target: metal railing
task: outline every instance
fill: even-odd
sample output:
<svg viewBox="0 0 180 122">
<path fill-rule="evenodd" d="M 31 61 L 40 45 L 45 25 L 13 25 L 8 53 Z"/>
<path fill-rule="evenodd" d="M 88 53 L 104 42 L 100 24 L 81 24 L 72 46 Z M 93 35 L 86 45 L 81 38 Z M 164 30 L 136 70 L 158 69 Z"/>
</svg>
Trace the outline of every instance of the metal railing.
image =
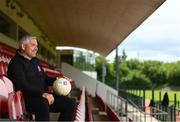
<svg viewBox="0 0 180 122">
<path fill-rule="evenodd" d="M 159 109 L 155 107 L 148 107 L 140 106 L 136 104 L 135 103 L 135 102 L 129 99 L 126 99 L 120 96 L 115 95 L 109 91 L 107 91 L 107 104 L 111 106 L 118 114 L 119 115 L 120 115 L 122 119 L 123 117 L 123 121 L 129 121 L 129 120 L 141 122 L 151 122 L 160 121 L 156 118 L 158 117 L 162 117 L 167 116 L 168 113 L 165 111 Z M 149 111 L 145 111 L 148 110 L 149 108 Z"/>
</svg>

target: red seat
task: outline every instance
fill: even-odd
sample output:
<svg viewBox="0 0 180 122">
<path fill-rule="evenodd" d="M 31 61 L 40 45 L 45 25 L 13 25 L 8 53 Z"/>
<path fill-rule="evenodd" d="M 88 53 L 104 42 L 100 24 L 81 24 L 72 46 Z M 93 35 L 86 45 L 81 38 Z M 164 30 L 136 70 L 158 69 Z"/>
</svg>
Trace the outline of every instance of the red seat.
<svg viewBox="0 0 180 122">
<path fill-rule="evenodd" d="M 24 100 L 22 92 L 20 91 L 15 92 L 14 89 L 13 84 L 11 80 L 5 76 L 1 76 L 0 81 L 0 118 L 4 117 L 5 115 L 6 119 L 8 116 L 10 120 L 35 120 L 35 116 L 33 115 L 28 116 L 27 112 L 26 112 Z M 4 116 L 1 116 L 2 115 Z"/>
<path fill-rule="evenodd" d="M 7 56 L 4 56 L 4 66 L 5 74 L 7 74 L 8 66 L 9 63 L 8 60 Z"/>
<path fill-rule="evenodd" d="M 10 94 L 9 92 L 8 105 L 8 109 L 9 119 L 12 120 L 17 120 L 17 115 L 15 103 L 15 92 L 11 92 Z"/>
<path fill-rule="evenodd" d="M 8 91 L 8 93 L 10 93 L 14 91 L 14 87 L 12 81 L 8 78 L 6 76 L 2 76 L 2 78 L 1 78 L 4 82 Z"/>
<path fill-rule="evenodd" d="M 0 75 L 1 75 L 5 74 L 4 63 L 1 55 L 0 58 Z"/>
<path fill-rule="evenodd" d="M 25 121 L 31 120 L 35 120 L 35 116 L 31 114 L 29 114 L 26 112 L 24 100 L 23 95 L 21 91 L 16 91 L 18 92 L 11 92 L 9 95 L 8 103 L 9 119 L 12 120 L 21 120 L 19 121 L 24 120 L 22 121 L 27 120 Z"/>
<path fill-rule="evenodd" d="M 8 111 L 7 103 L 8 97 L 8 92 L 4 83 L 0 78 L 0 118 L 2 118 L 6 116 Z"/>
</svg>

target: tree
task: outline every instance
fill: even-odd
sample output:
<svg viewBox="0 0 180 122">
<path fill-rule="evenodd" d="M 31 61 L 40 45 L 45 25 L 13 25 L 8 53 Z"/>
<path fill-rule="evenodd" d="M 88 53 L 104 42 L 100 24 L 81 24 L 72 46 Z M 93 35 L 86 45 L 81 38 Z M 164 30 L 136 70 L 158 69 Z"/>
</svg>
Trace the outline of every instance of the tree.
<svg viewBox="0 0 180 122">
<path fill-rule="evenodd" d="M 102 67 L 103 63 L 104 63 L 106 67 L 107 62 L 105 58 L 103 56 L 99 56 L 97 57 L 96 58 L 96 69 L 95 67 L 97 74 L 97 78 L 100 82 L 102 79 Z"/>
<path fill-rule="evenodd" d="M 175 86 L 180 86 L 180 81 L 179 83 L 180 77 L 180 62 L 179 61 L 176 63 L 171 63 L 170 67 L 169 65 L 168 73 L 167 77 L 168 77 L 169 84 Z"/>
<path fill-rule="evenodd" d="M 123 81 L 122 83 L 123 87 L 133 88 L 144 89 L 144 88 L 147 89 L 151 88 L 151 82 L 149 78 L 144 74 L 138 70 L 131 70 L 127 76 L 125 77 L 123 77 Z"/>
<path fill-rule="evenodd" d="M 102 81 L 102 66 L 104 62 L 106 68 L 106 72 L 105 83 L 113 87 L 115 87 L 115 73 L 113 65 L 113 63 L 107 63 L 109 62 L 105 59 L 106 58 L 102 56 L 98 56 L 97 58 L 96 56 L 96 65 L 97 79 L 100 81 Z"/>
<path fill-rule="evenodd" d="M 154 86 L 156 86 L 164 84 L 166 81 L 166 72 L 164 68 L 163 67 L 162 62 L 158 61 L 145 61 L 143 65 L 143 67 L 142 72 L 150 79 Z"/>
<path fill-rule="evenodd" d="M 107 66 L 106 70 L 107 69 L 106 79 L 105 77 L 106 81 L 106 85 L 107 83 L 108 85 L 113 87 L 114 89 L 116 86 L 116 80 L 115 71 L 113 67 L 113 63 L 109 63 L 105 66 Z"/>
<path fill-rule="evenodd" d="M 118 55 L 118 59 L 119 63 L 120 64 L 123 62 L 125 62 L 127 57 L 125 50 L 124 48 L 121 55 Z M 114 70 L 116 70 L 116 56 L 114 59 Z M 119 65 L 120 67 L 118 68 L 121 68 L 121 66 Z"/>
<path fill-rule="evenodd" d="M 126 64 L 129 69 L 132 70 L 136 69 L 137 70 L 142 70 L 143 66 L 141 62 L 138 60 L 136 59 L 133 59 L 126 61 Z"/>
<path fill-rule="evenodd" d="M 126 60 L 127 56 L 125 50 L 126 49 L 123 49 L 121 58 L 121 62 L 127 61 Z"/>
</svg>

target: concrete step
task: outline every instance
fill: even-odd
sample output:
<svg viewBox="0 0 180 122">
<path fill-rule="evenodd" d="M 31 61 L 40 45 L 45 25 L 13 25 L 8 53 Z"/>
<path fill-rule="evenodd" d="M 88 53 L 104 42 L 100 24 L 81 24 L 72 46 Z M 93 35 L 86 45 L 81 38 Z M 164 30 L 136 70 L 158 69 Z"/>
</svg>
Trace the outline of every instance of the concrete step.
<svg viewBox="0 0 180 122">
<path fill-rule="evenodd" d="M 93 121 L 111 121 L 110 117 L 107 115 L 107 114 L 99 104 L 96 99 L 97 98 L 91 97 L 90 96 L 90 100 L 92 105 L 91 104 L 92 109 L 91 107 L 93 117 Z"/>
</svg>

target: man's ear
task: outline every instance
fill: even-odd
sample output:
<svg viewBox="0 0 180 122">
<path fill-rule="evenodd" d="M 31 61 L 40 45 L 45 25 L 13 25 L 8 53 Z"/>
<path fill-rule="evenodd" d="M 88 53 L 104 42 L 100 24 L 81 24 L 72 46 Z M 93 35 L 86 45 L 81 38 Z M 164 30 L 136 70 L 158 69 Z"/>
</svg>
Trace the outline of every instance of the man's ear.
<svg viewBox="0 0 180 122">
<path fill-rule="evenodd" d="M 21 46 L 22 51 L 23 50 L 25 50 L 25 45 L 23 43 Z"/>
</svg>

